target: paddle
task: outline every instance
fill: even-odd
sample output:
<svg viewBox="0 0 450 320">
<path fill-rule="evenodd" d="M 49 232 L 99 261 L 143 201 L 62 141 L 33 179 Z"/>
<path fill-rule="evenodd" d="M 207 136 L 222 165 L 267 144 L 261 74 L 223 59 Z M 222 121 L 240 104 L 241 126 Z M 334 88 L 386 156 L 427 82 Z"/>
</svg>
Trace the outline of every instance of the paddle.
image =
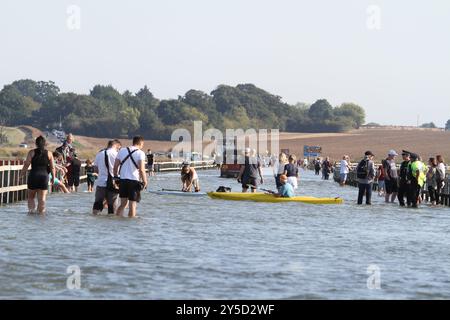
<svg viewBox="0 0 450 320">
<path fill-rule="evenodd" d="M 262 188 L 261 188 L 253 186 L 253 185 L 248 184 L 246 185 L 252 189 L 260 190 L 266 192 L 273 194 L 275 194 L 277 193 L 271 190 Z"/>
</svg>

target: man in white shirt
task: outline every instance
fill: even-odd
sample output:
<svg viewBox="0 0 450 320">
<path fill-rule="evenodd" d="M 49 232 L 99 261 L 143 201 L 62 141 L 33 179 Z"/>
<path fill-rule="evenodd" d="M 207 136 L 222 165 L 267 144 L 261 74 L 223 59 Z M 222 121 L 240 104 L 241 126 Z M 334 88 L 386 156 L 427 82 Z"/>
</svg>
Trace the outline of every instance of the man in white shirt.
<svg viewBox="0 0 450 320">
<path fill-rule="evenodd" d="M 121 201 L 116 213 L 118 216 L 122 216 L 125 208 L 129 202 L 129 212 L 128 216 L 131 218 L 136 216 L 136 212 L 137 202 L 139 202 L 141 197 L 140 192 L 147 187 L 147 178 L 145 170 L 145 162 L 146 156 L 142 149 L 144 145 L 144 139 L 140 136 L 135 136 L 133 139 L 133 145 L 129 147 L 120 150 L 114 164 L 114 179 L 120 179 L 119 185 L 119 196 Z"/>
<path fill-rule="evenodd" d="M 340 184 L 341 186 L 345 186 L 348 175 L 350 170 L 349 157 L 346 155 L 344 155 L 342 161 L 341 159 L 340 168 Z"/>
<path fill-rule="evenodd" d="M 98 174 L 98 178 L 96 182 L 96 186 L 95 201 L 93 207 L 93 214 L 97 214 L 103 210 L 105 198 L 107 200 L 108 208 L 108 214 L 114 214 L 118 196 L 118 189 L 114 188 L 113 181 L 113 169 L 116 158 L 121 145 L 120 140 L 110 140 L 106 149 L 102 150 L 96 155 L 94 165 L 94 172 Z M 108 175 L 109 177 L 109 184 L 108 181 Z"/>
</svg>

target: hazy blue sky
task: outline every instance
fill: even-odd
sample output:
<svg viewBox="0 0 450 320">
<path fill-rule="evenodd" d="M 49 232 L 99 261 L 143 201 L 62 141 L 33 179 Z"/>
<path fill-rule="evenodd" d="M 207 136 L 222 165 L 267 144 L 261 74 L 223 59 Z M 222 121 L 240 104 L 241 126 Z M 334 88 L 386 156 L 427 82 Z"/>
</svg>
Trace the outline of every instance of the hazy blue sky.
<svg viewBox="0 0 450 320">
<path fill-rule="evenodd" d="M 344 102 L 356 102 L 366 109 L 369 121 L 391 124 L 415 125 L 419 114 L 421 123 L 432 121 L 441 126 L 450 118 L 450 0 L 417 1 L 321 0 L 317 1 L 281 0 L 217 0 L 111 1 L 78 0 L 4 1 L 0 3 L 0 86 L 22 78 L 55 81 L 63 91 L 86 93 L 96 84 L 111 84 L 121 91 L 128 89 L 135 91 L 147 84 L 158 98 L 175 98 L 192 88 L 210 92 L 219 84 L 252 83 L 282 97 L 287 103 L 311 102 L 326 97 L 334 106 Z M 81 10 L 80 30 L 71 30 L 67 25 L 69 5 L 77 5 Z M 366 11 L 370 4 L 380 7 L 380 30 L 369 29 L 366 22 L 372 16 Z"/>
</svg>

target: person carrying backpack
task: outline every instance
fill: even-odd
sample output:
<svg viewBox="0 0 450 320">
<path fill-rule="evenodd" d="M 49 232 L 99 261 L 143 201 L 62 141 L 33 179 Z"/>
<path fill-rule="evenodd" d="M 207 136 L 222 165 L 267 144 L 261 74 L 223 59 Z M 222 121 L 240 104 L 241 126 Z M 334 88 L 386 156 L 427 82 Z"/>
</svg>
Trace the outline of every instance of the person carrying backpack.
<svg viewBox="0 0 450 320">
<path fill-rule="evenodd" d="M 363 199 L 365 195 L 366 198 L 366 204 L 371 206 L 372 189 L 375 176 L 375 171 L 373 159 L 375 155 L 370 151 L 366 151 L 364 159 L 360 161 L 357 167 L 357 175 L 359 191 L 358 194 L 358 205 L 362 205 Z"/>
</svg>

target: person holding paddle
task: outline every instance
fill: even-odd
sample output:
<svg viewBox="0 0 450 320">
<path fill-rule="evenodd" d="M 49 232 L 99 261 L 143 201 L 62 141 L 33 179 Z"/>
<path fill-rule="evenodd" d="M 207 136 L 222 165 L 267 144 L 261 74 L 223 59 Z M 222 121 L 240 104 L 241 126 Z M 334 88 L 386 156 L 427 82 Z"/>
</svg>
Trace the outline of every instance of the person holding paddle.
<svg viewBox="0 0 450 320">
<path fill-rule="evenodd" d="M 288 184 L 288 179 L 287 175 L 282 175 L 281 174 L 279 182 L 280 180 L 281 187 L 277 190 L 280 190 L 278 192 L 274 192 L 274 191 L 257 187 L 252 186 L 254 185 L 248 184 L 247 186 L 253 190 L 260 190 L 272 195 L 276 197 L 291 198 L 295 196 L 295 194 L 293 186 L 289 183 Z"/>
<path fill-rule="evenodd" d="M 294 197 L 294 186 L 293 188 L 292 184 L 288 183 L 288 179 L 287 175 L 284 174 L 280 176 L 280 180 L 281 186 L 279 189 L 279 192 L 274 195 L 276 196 L 289 198 Z"/>
</svg>

